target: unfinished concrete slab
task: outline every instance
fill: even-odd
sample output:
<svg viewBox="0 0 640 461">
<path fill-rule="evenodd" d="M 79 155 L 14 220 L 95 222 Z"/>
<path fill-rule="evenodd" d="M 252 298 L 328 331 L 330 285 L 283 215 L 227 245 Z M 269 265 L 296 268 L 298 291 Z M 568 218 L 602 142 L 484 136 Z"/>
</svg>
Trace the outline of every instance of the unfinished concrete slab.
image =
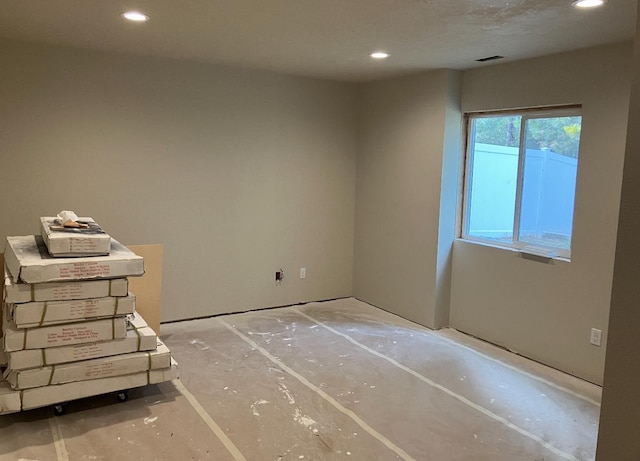
<svg viewBox="0 0 640 461">
<path fill-rule="evenodd" d="M 164 325 L 162 336 L 180 365 L 181 380 L 131 391 L 129 402 L 117 404 L 110 395 L 71 403 L 66 414 L 55 419 L 47 408 L 0 418 L 0 459 L 131 459 L 292 460 L 485 460 L 490 461 L 594 460 L 599 410 L 600 388 L 452 330 L 432 331 L 350 298 Z"/>
</svg>

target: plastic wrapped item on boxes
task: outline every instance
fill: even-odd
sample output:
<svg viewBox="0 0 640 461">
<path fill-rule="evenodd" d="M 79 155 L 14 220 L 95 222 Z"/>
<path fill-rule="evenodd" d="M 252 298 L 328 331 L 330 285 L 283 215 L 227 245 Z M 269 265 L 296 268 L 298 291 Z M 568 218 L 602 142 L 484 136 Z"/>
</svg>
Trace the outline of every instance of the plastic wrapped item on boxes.
<svg viewBox="0 0 640 461">
<path fill-rule="evenodd" d="M 110 251 L 111 241 L 111 237 L 90 217 L 77 218 L 76 222 L 87 226 L 80 228 L 64 228 L 58 217 L 41 217 L 41 234 L 50 255 L 57 257 L 74 257 L 108 255 Z"/>
</svg>

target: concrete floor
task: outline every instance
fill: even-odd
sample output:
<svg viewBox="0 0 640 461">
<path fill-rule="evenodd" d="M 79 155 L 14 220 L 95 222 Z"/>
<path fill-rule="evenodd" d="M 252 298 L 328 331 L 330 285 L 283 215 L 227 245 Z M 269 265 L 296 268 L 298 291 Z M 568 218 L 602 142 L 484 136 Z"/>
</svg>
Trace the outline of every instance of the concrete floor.
<svg viewBox="0 0 640 461">
<path fill-rule="evenodd" d="M 259 461 L 264 460 L 478 460 L 495 461 L 590 460 L 594 458 L 599 410 L 600 388 L 451 330 L 431 331 L 358 301 L 348 299 L 163 325 L 162 336 L 180 365 L 181 380 L 131 391 L 128 403 L 115 403 L 112 395 L 70 403 L 64 416 L 53 417 L 49 408 L 0 417 L 0 460 L 99 460 L 103 459 Z"/>
</svg>

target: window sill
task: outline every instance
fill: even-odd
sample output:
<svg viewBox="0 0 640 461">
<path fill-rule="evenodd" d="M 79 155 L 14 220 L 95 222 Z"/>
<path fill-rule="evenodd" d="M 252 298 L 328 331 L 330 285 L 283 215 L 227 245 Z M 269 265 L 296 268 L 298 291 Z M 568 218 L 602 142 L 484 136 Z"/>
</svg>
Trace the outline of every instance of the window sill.
<svg viewBox="0 0 640 461">
<path fill-rule="evenodd" d="M 526 247 L 520 248 L 497 244 L 490 242 L 459 237 L 455 240 L 462 242 L 496 249 L 500 250 L 504 250 L 520 254 L 523 259 L 527 259 L 542 262 L 560 261 L 563 262 L 570 263 L 571 261 L 570 257 L 563 256 L 556 253 L 552 250 L 547 250 L 542 248 L 530 247 Z"/>
</svg>

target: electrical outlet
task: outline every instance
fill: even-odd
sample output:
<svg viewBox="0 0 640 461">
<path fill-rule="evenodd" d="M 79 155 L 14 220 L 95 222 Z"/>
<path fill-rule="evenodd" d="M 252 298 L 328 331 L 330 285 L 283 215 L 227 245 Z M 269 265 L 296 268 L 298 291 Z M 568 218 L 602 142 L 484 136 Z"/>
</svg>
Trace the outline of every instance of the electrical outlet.
<svg viewBox="0 0 640 461">
<path fill-rule="evenodd" d="M 306 278 L 306 268 L 300 268 L 300 279 L 302 279 Z"/>
<path fill-rule="evenodd" d="M 601 344 L 602 330 L 594 328 L 591 329 L 590 343 L 593 345 L 597 346 L 601 346 Z"/>
</svg>

